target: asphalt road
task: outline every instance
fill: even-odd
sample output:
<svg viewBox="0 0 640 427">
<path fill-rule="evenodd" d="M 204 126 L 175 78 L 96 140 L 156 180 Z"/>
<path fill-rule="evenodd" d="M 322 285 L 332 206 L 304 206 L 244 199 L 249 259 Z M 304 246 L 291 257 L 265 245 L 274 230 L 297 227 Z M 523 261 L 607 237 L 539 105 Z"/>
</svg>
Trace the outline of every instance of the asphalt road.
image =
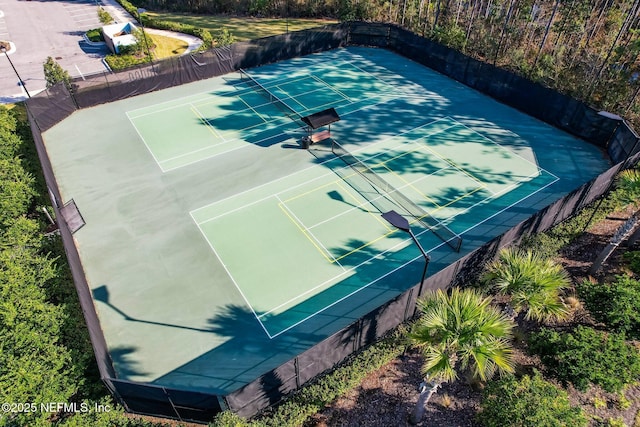
<svg viewBox="0 0 640 427">
<path fill-rule="evenodd" d="M 25 83 L 26 90 L 31 94 L 36 94 L 45 88 L 43 65 L 47 57 L 51 56 L 74 77 L 107 71 L 101 60 L 107 52 L 105 47 L 94 47 L 84 42 L 82 35 L 86 30 L 101 26 L 98 18 L 97 11 L 100 0 L 0 0 L 0 36 L 0 40 L 14 42 L 15 51 L 9 54 L 9 60 L 5 54 L 0 54 L 0 102 L 10 102 L 26 98 L 25 90 L 18 83 L 18 78 L 11 66 L 11 62 Z"/>
</svg>

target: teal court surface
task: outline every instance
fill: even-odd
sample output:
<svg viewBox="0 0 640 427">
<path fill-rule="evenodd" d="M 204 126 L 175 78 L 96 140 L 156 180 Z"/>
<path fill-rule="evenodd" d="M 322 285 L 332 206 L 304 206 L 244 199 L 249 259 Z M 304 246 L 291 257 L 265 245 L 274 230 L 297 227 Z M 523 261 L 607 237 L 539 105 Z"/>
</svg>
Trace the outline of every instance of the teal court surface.
<svg viewBox="0 0 640 427">
<path fill-rule="evenodd" d="M 507 107 L 426 68 L 385 50 L 351 47 L 302 57 L 79 111 L 43 134 L 64 202 L 73 198 L 86 223 L 74 236 L 114 366 L 120 378 L 185 389 L 227 394 L 293 357 L 419 282 L 424 264 L 423 257 L 407 233 L 392 226 L 380 215 L 393 209 L 405 217 L 430 259 L 429 274 L 435 273 L 605 170 L 610 163 L 595 147 Z M 302 150 L 300 116 L 334 107 L 342 119 L 331 126 L 331 138 Z"/>
</svg>

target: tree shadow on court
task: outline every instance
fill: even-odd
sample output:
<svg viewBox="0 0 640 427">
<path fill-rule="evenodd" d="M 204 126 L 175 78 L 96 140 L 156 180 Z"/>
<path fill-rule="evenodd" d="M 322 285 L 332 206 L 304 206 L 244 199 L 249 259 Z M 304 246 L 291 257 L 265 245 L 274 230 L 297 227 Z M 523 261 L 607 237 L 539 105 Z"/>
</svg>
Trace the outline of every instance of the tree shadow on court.
<svg viewBox="0 0 640 427">
<path fill-rule="evenodd" d="M 358 348 L 364 343 L 371 343 L 382 333 L 376 317 L 359 318 L 401 293 L 411 281 L 390 279 L 373 283 L 361 289 L 362 285 L 376 280 L 380 274 L 363 269 L 363 274 L 351 279 L 345 279 L 280 314 L 267 316 L 262 313 L 255 313 L 246 306 L 230 304 L 217 311 L 209 320 L 207 331 L 212 334 L 212 348 L 154 381 L 157 385 L 196 387 L 200 384 L 209 391 L 226 394 L 252 382 L 247 391 L 253 400 L 257 395 L 269 403 L 275 403 L 296 387 L 295 371 L 305 372 L 320 369 L 317 373 L 330 367 L 318 368 L 326 363 L 319 353 L 313 356 L 305 355 L 305 351 L 329 337 L 331 342 L 342 343 L 337 345 L 329 344 L 325 350 L 330 353 L 343 354 L 339 358 L 348 356 L 355 344 Z M 372 263 L 372 258 L 378 254 L 376 262 L 385 263 L 385 255 L 381 255 L 372 250 L 363 249 L 350 257 L 349 265 Z M 354 248 L 363 246 L 365 242 L 354 239 L 346 244 Z M 264 327 L 270 328 L 271 337 L 265 333 Z M 409 267 L 412 276 L 415 269 Z"/>
<path fill-rule="evenodd" d="M 155 380 L 154 384 L 180 387 L 197 388 L 201 387 L 209 392 L 228 394 L 257 379 L 260 384 L 259 389 L 253 389 L 253 393 L 261 394 L 270 404 L 279 401 L 291 388 L 291 379 L 288 371 L 282 372 L 273 369 L 292 359 L 322 339 L 322 336 L 317 336 L 312 332 L 292 332 L 271 338 L 265 333 L 253 311 L 245 306 L 229 304 L 224 307 L 208 320 L 209 331 L 212 335 L 212 348 L 201 355 L 185 363 Z"/>
<path fill-rule="evenodd" d="M 144 370 L 143 370 L 138 361 L 134 360 L 132 356 L 137 352 L 137 348 L 132 346 L 126 346 L 124 347 L 119 347 L 111 348 L 109 352 L 115 368 L 120 378 L 130 378 L 134 376 L 141 376 L 149 374 Z"/>
</svg>

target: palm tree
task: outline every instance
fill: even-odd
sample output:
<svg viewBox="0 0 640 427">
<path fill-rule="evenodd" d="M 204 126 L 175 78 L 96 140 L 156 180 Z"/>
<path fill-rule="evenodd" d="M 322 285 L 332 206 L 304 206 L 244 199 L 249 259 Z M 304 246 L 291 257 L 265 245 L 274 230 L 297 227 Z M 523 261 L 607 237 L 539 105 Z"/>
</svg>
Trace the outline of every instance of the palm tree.
<svg viewBox="0 0 640 427">
<path fill-rule="evenodd" d="M 410 421 L 417 424 L 422 417 L 425 404 L 441 383 L 457 379 L 460 372 L 470 379 L 485 381 L 497 372 L 510 373 L 514 371 L 513 355 L 510 341 L 513 324 L 497 307 L 490 305 L 491 299 L 472 289 L 464 289 L 452 288 L 449 295 L 441 290 L 429 294 L 417 302 L 422 314 L 410 335 L 413 344 L 422 350 L 425 360 L 422 371 L 425 377 L 432 381 L 430 390 L 425 385 L 421 389 L 421 395 Z"/>
<path fill-rule="evenodd" d="M 511 295 L 511 305 L 516 312 L 525 312 L 525 318 L 538 321 L 559 320 L 565 318 L 571 313 L 561 298 L 561 291 L 570 286 L 570 280 L 568 275 L 561 265 L 529 251 L 522 251 L 512 248 L 508 248 L 500 251 L 498 259 L 489 265 L 481 280 L 485 285 L 501 294 Z"/>
</svg>

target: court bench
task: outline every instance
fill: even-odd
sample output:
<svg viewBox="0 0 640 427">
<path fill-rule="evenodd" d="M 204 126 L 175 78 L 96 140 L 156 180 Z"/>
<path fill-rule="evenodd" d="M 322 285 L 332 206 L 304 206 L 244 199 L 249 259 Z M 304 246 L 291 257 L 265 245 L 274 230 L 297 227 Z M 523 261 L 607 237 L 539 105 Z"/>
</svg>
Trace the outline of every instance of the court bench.
<svg viewBox="0 0 640 427">
<path fill-rule="evenodd" d="M 331 135 L 329 130 L 324 130 L 322 131 L 311 135 L 311 141 L 312 143 L 316 143 L 324 140 L 330 138 Z"/>
<path fill-rule="evenodd" d="M 310 145 L 330 138 L 331 136 L 330 131 L 328 130 L 324 130 L 310 135 L 302 138 L 302 142 L 304 149 L 309 148 Z"/>
</svg>

